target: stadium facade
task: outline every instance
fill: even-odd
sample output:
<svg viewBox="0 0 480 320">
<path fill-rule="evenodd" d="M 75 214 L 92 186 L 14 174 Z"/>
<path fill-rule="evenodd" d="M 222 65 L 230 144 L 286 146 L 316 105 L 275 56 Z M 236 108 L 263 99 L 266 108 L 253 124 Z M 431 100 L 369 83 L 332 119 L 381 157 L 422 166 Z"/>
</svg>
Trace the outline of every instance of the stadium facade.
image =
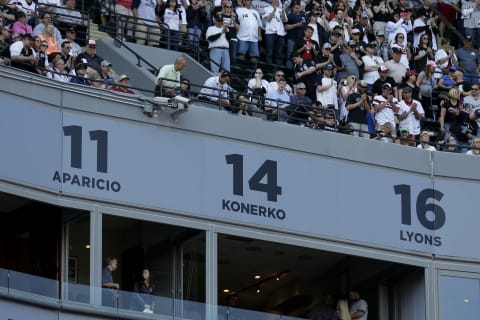
<svg viewBox="0 0 480 320">
<path fill-rule="evenodd" d="M 307 319 L 313 306 L 330 292 L 340 298 L 355 286 L 369 305 L 369 319 L 450 320 L 461 318 L 475 318 L 480 312 L 480 242 L 478 204 L 480 174 L 477 157 L 423 150 L 236 115 L 195 105 L 173 119 L 174 109 L 164 107 L 155 118 L 147 116 L 153 101 L 141 97 L 59 83 L 4 67 L 0 69 L 0 145 L 3 151 L 0 163 L 0 209 L 2 213 L 0 257 L 0 319 L 200 319 Z M 136 307 L 138 295 L 132 291 L 134 282 L 145 265 L 153 272 L 155 287 L 155 314 L 146 314 Z M 118 257 L 120 267 L 112 275 L 120 285 L 114 306 L 103 306 L 101 282 L 103 262 L 108 255 Z"/>
</svg>

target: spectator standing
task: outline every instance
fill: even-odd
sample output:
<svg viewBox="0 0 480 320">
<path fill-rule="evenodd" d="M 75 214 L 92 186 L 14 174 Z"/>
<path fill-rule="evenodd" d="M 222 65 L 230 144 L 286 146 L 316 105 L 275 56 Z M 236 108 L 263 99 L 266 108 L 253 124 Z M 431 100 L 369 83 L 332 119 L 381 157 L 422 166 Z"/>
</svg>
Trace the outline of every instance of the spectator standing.
<svg viewBox="0 0 480 320">
<path fill-rule="evenodd" d="M 427 61 L 425 68 L 419 74 L 416 82 L 419 89 L 420 101 L 424 107 L 426 117 L 432 118 L 436 120 L 437 116 L 432 109 L 432 103 L 433 91 L 436 87 L 436 82 L 434 76 L 435 69 L 437 65 L 433 60 L 429 60 L 431 61 Z"/>
<path fill-rule="evenodd" d="M 229 34 L 230 38 L 229 45 L 230 65 L 235 64 L 236 62 L 238 47 L 237 31 L 239 27 L 237 16 L 234 10 L 233 11 L 233 6 L 232 1 L 227 0 L 224 4 L 221 12 L 223 19 L 224 24 L 228 26 L 229 30 L 228 34 Z"/>
<path fill-rule="evenodd" d="M 283 64 L 283 50 L 285 46 L 285 39 L 286 33 L 284 25 L 288 20 L 285 12 L 286 8 L 280 6 L 279 0 L 272 0 L 271 6 L 266 6 L 263 17 L 266 21 L 265 28 L 265 62 L 268 64 L 272 64 L 275 60 L 275 64 L 279 65 Z"/>
<path fill-rule="evenodd" d="M 300 83 L 305 83 L 307 90 L 306 94 L 312 101 L 316 99 L 316 90 L 315 86 L 316 70 L 315 62 L 313 60 L 307 59 L 304 60 L 298 52 L 294 52 L 292 55 L 292 61 L 294 65 L 293 69 L 295 78 L 297 84 Z"/>
<path fill-rule="evenodd" d="M 382 58 L 374 55 L 376 44 L 375 42 L 370 42 L 366 49 L 367 54 L 362 57 L 364 67 L 363 80 L 367 81 L 368 87 L 368 91 L 372 91 L 373 85 L 375 81 L 379 78 L 378 68 L 385 63 Z"/>
<path fill-rule="evenodd" d="M 425 114 L 424 110 L 421 104 L 418 100 L 412 98 L 413 90 L 408 86 L 403 89 L 402 93 L 403 99 L 398 103 L 399 109 L 398 113 L 399 127 L 409 129 L 410 137 L 413 139 L 417 139 L 421 131 L 421 120 Z"/>
<path fill-rule="evenodd" d="M 315 101 L 319 101 L 324 108 L 330 107 L 334 109 L 338 112 L 339 109 L 338 104 L 338 93 L 337 82 L 335 79 L 334 70 L 334 66 L 331 64 L 327 64 L 323 69 L 323 76 L 318 77 L 315 79 L 316 91 L 316 97 Z"/>
<path fill-rule="evenodd" d="M 446 38 L 442 38 L 440 41 L 441 46 L 435 53 L 435 62 L 437 65 L 435 72 L 434 79 L 438 79 L 442 77 L 442 73 L 448 73 L 451 66 L 458 66 L 458 61 L 457 57 L 455 53 L 455 48 L 450 45 L 450 40 Z"/>
<path fill-rule="evenodd" d="M 472 40 L 471 36 L 466 36 L 463 40 L 463 47 L 456 50 L 456 55 L 458 59 L 458 66 L 464 73 L 464 81 L 469 84 L 480 83 L 480 75 L 478 71 L 480 67 L 480 59 L 479 52 L 473 48 L 472 44 Z"/>
<path fill-rule="evenodd" d="M 220 69 L 226 71 L 230 71 L 230 58 L 229 45 L 230 41 L 229 37 L 230 35 L 228 26 L 224 22 L 223 17 L 220 12 L 215 15 L 215 24 L 209 27 L 206 32 L 206 37 L 209 43 L 210 65 L 210 70 L 215 73 L 219 73 Z"/>
<path fill-rule="evenodd" d="M 355 290 L 351 290 L 349 294 L 350 305 L 350 309 L 349 309 L 352 320 L 367 320 L 368 318 L 368 305 L 366 301 L 360 298 L 359 292 Z"/>
<path fill-rule="evenodd" d="M 319 45 L 316 41 L 312 39 L 314 29 L 310 26 L 306 26 L 304 29 L 304 37 L 297 40 L 295 47 L 295 52 L 300 53 L 303 59 L 309 59 L 315 61 L 320 53 L 320 49 Z"/>
<path fill-rule="evenodd" d="M 435 58 L 434 53 L 431 47 L 430 42 L 429 34 L 425 34 L 421 36 L 419 44 L 413 48 L 412 53 L 412 59 L 413 69 L 419 74 L 425 67 L 428 60 L 434 60 Z"/>
<path fill-rule="evenodd" d="M 450 128 L 450 135 L 453 135 L 456 139 L 460 148 L 462 153 L 466 152 L 468 147 L 471 145 L 471 141 L 477 136 L 478 126 L 477 121 L 480 117 L 480 110 L 473 111 L 469 112 L 461 111 L 457 109 L 452 112 L 455 118 Z"/>
<path fill-rule="evenodd" d="M 358 80 L 360 77 L 360 73 L 363 72 L 363 61 L 360 55 L 356 53 L 356 48 L 358 48 L 357 44 L 354 40 L 350 40 L 347 46 L 344 48 L 344 52 L 340 56 L 340 60 L 342 61 L 342 65 L 346 68 L 344 70 L 337 73 L 337 79 L 343 79 L 350 75 L 355 76 Z"/>
<path fill-rule="evenodd" d="M 376 32 L 375 37 L 375 49 L 373 55 L 381 57 L 384 61 L 388 61 L 390 58 L 390 50 L 388 42 L 386 41 L 384 31 L 378 31 Z"/>
<path fill-rule="evenodd" d="M 113 282 L 113 278 L 112 273 L 117 270 L 118 264 L 117 258 L 113 257 L 106 257 L 105 265 L 102 271 L 102 305 L 110 307 L 116 307 L 117 303 L 117 291 L 120 287 L 118 283 Z"/>
<path fill-rule="evenodd" d="M 288 68 L 294 67 L 291 60 L 290 60 L 295 48 L 295 44 L 301 36 L 304 27 L 306 23 L 306 19 L 302 11 L 302 8 L 299 2 L 293 2 L 293 5 L 291 11 L 287 16 L 287 22 L 285 25 L 285 29 L 287 32 L 287 47 L 286 51 L 287 57 L 287 62 L 286 64 Z"/>
<path fill-rule="evenodd" d="M 452 88 L 448 93 L 448 99 L 440 101 L 440 115 L 439 120 L 440 126 L 440 130 L 445 136 L 445 138 L 448 138 L 450 128 L 455 119 L 455 115 L 457 114 L 457 111 L 463 111 L 463 104 L 460 98 L 460 91 L 456 88 Z"/>
<path fill-rule="evenodd" d="M 480 18 L 480 7 L 478 1 L 474 0 L 462 0 L 461 3 L 461 10 L 462 12 L 461 19 L 463 22 L 464 31 L 463 35 L 472 37 L 474 45 L 478 49 L 480 45 L 480 32 L 479 28 Z"/>
<path fill-rule="evenodd" d="M 182 56 L 176 58 L 174 64 L 165 65 L 161 67 L 157 75 L 156 79 L 155 96 L 161 96 L 172 97 L 176 95 L 176 91 L 180 86 L 181 72 L 185 67 L 188 61 Z"/>
<path fill-rule="evenodd" d="M 137 305 L 137 309 L 146 313 L 153 313 L 154 309 L 154 298 L 153 296 L 155 289 L 152 279 L 151 273 L 148 268 L 144 268 L 142 271 L 141 279 L 135 283 L 133 290 L 136 294 L 137 300 L 138 298 Z"/>
<path fill-rule="evenodd" d="M 353 130 L 353 135 L 358 137 L 359 136 L 365 138 L 370 138 L 370 134 L 367 119 L 367 113 L 371 112 L 371 104 L 368 96 L 366 91 L 369 85 L 363 80 L 357 82 L 357 92 L 354 92 L 349 95 L 345 104 L 348 111 L 347 123 L 349 123 Z"/>
<path fill-rule="evenodd" d="M 411 32 L 413 28 L 412 25 L 409 14 L 405 12 L 401 12 L 397 8 L 393 13 L 390 20 L 387 23 L 385 29 L 385 33 L 389 35 L 387 42 L 391 43 L 395 42 L 394 39 L 399 33 L 403 35 L 405 40 L 407 37 L 407 33 Z"/>
<path fill-rule="evenodd" d="M 182 0 L 183 5 L 186 9 L 187 31 L 187 37 L 188 45 L 194 48 L 198 48 L 202 31 L 203 26 L 205 23 L 207 16 L 205 8 L 207 4 L 206 2 L 199 0 L 191 0 L 189 5 L 186 0 Z"/>
<path fill-rule="evenodd" d="M 117 16 L 118 21 L 118 25 L 117 34 L 118 36 L 122 37 L 122 40 L 126 40 L 126 36 L 130 41 L 133 37 L 133 22 L 134 18 L 132 9 L 133 5 L 133 0 L 117 0 L 115 6 L 115 12 Z"/>
<path fill-rule="evenodd" d="M 374 19 L 373 29 L 374 33 L 381 32 L 385 32 L 385 27 L 390 17 L 394 10 L 392 2 L 385 0 L 375 0 L 372 2 L 373 8 L 373 21 Z"/>
<path fill-rule="evenodd" d="M 385 61 L 385 65 L 389 70 L 389 76 L 391 76 L 395 81 L 397 85 L 397 86 L 401 84 L 403 80 L 403 78 L 407 70 L 408 70 L 406 66 L 401 61 L 403 52 L 401 48 L 396 47 L 392 47 L 392 59 L 386 62 Z"/>
<path fill-rule="evenodd" d="M 392 131 L 391 133 L 393 137 L 396 137 L 396 123 L 395 114 L 397 114 L 399 110 L 398 103 L 398 99 L 393 96 L 391 84 L 385 83 L 382 88 L 383 90 L 382 94 L 374 97 L 372 104 L 375 110 L 375 120 L 377 127 L 377 131 L 381 130 L 382 126 L 386 123 L 390 123 Z"/>
<path fill-rule="evenodd" d="M 383 90 L 383 86 L 385 83 L 389 83 L 393 89 L 393 93 L 395 97 L 398 97 L 398 90 L 397 85 L 392 77 L 388 75 L 389 73 L 389 69 L 385 66 L 383 65 L 378 68 L 379 77 L 374 83 L 372 88 L 372 92 L 374 95 L 378 95 L 382 94 Z"/>
<path fill-rule="evenodd" d="M 243 0 L 243 6 L 236 9 L 239 24 L 239 28 L 237 32 L 237 37 L 239 41 L 238 46 L 238 58 L 244 59 L 247 52 L 251 61 L 255 62 L 260 55 L 259 47 L 259 43 L 262 39 L 261 31 L 262 23 L 259 12 L 252 8 L 252 0 Z"/>
<path fill-rule="evenodd" d="M 404 80 L 398 91 L 397 98 L 397 99 L 402 100 L 403 98 L 402 93 L 404 89 L 408 87 L 412 90 L 412 98 L 416 100 L 419 100 L 419 92 L 420 90 L 416 83 L 417 78 L 417 74 L 413 70 L 409 70 L 405 73 Z"/>
<path fill-rule="evenodd" d="M 480 86 L 479 84 L 476 84 L 472 85 L 470 90 L 470 94 L 463 98 L 464 105 L 464 108 L 466 112 L 474 111 L 475 110 L 480 109 Z"/>
<path fill-rule="evenodd" d="M 156 0 L 133 0 L 132 5 L 132 12 L 136 22 L 135 39 L 137 44 L 147 44 L 151 46 L 158 46 L 160 39 L 160 29 L 159 27 L 155 9 L 157 4 Z M 178 44 L 178 35 L 179 25 L 178 12 L 176 11 L 177 5 L 177 0 L 169 0 L 168 5 L 164 12 L 165 14 L 160 17 L 169 27 L 173 42 Z M 173 36 L 174 33 L 177 37 Z"/>
<path fill-rule="evenodd" d="M 432 41 L 431 45 L 433 50 L 438 50 L 437 44 L 438 28 L 436 24 L 435 18 L 426 11 L 417 11 L 419 15 L 414 21 L 413 26 L 413 46 L 417 46 L 420 42 L 420 38 L 425 34 L 429 34 Z"/>
</svg>

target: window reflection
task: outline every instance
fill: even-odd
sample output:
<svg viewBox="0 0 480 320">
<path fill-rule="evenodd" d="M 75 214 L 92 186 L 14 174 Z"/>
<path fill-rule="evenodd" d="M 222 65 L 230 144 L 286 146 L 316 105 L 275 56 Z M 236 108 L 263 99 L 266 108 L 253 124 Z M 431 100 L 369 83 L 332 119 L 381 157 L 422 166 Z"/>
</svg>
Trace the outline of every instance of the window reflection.
<svg viewBox="0 0 480 320">
<path fill-rule="evenodd" d="M 440 320 L 456 320 L 460 317 L 463 319 L 478 319 L 478 315 L 480 314 L 480 279 L 465 278 L 448 276 L 441 276 L 439 284 L 440 292 Z"/>
</svg>

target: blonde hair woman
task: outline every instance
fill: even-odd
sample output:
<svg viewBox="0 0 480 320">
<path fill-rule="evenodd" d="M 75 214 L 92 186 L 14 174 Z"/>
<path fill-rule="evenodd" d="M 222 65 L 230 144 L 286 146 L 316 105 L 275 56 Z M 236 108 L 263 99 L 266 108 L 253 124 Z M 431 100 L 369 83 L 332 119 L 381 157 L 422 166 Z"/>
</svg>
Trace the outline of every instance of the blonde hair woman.
<svg viewBox="0 0 480 320">
<path fill-rule="evenodd" d="M 338 319 L 343 320 L 351 320 L 351 318 L 349 310 L 348 301 L 344 299 L 340 299 L 337 303 L 337 311 Z"/>
<path fill-rule="evenodd" d="M 448 93 L 448 99 L 440 101 L 441 108 L 439 121 L 440 125 L 440 130 L 448 137 L 449 130 L 455 118 L 456 111 L 458 110 L 463 111 L 463 103 L 460 97 L 460 91 L 456 88 L 451 88 Z"/>
<path fill-rule="evenodd" d="M 468 155 L 480 156 L 480 137 L 479 139 L 478 137 L 473 139 L 471 145 L 471 149 L 466 152 L 467 156 Z"/>
<path fill-rule="evenodd" d="M 41 34 L 39 34 L 39 38 L 43 41 L 47 42 L 48 46 L 46 50 L 46 54 L 49 55 L 56 52 L 59 52 L 58 45 L 58 41 L 61 39 L 56 39 L 55 32 L 55 28 L 53 24 L 47 24 Z"/>
</svg>

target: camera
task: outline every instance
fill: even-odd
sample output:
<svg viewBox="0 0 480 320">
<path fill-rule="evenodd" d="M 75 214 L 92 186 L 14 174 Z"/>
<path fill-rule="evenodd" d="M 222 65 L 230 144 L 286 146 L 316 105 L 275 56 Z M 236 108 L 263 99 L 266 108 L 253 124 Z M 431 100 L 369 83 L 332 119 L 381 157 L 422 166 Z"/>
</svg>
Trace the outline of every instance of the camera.
<svg viewBox="0 0 480 320">
<path fill-rule="evenodd" d="M 181 109 L 188 109 L 189 106 L 193 104 L 193 100 L 182 96 L 177 95 L 174 98 L 176 104 L 176 108 Z"/>
<path fill-rule="evenodd" d="M 172 99 L 170 98 L 157 96 L 157 97 L 152 98 L 152 101 L 157 104 L 163 106 L 165 106 L 172 107 L 173 103 Z"/>
</svg>

